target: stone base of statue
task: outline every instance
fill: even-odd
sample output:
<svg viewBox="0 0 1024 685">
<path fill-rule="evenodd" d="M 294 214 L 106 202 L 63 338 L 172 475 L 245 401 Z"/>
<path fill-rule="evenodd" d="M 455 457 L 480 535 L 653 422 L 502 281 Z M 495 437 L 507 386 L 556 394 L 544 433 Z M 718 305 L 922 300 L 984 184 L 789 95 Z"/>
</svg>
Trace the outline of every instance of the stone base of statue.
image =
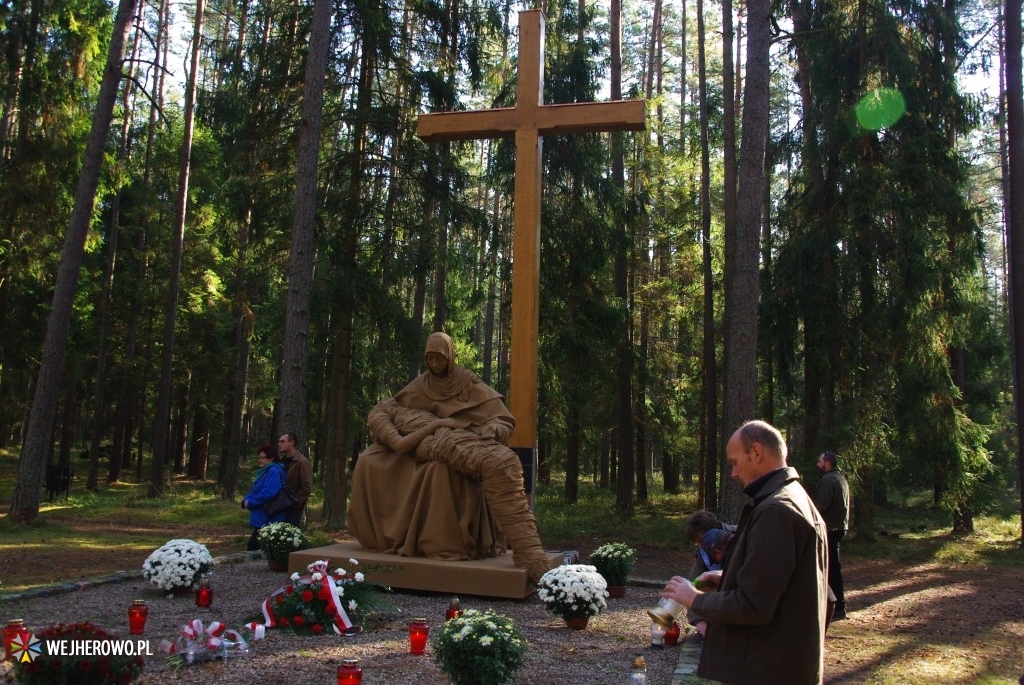
<svg viewBox="0 0 1024 685">
<path fill-rule="evenodd" d="M 523 599 L 535 592 L 535 587 L 529 583 L 526 569 L 514 567 L 511 552 L 487 559 L 461 561 L 445 561 L 419 557 L 409 557 L 365 551 L 357 542 L 343 542 L 328 546 L 292 552 L 289 556 L 289 572 L 307 573 L 307 566 L 315 560 L 327 559 L 331 570 L 339 566 L 351 572 L 357 570 L 362 572 L 368 581 L 399 589 L 439 592 L 458 595 Z M 564 555 L 560 552 L 546 552 L 550 569 L 562 564 Z M 359 560 L 358 568 L 352 567 L 347 561 L 351 558 Z"/>
</svg>

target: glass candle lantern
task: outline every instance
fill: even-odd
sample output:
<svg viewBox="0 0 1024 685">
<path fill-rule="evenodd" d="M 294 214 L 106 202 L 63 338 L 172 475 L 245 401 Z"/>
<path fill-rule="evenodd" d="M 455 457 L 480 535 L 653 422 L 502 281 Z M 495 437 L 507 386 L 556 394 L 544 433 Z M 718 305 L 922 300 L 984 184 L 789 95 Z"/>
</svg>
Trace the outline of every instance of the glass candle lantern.
<svg viewBox="0 0 1024 685">
<path fill-rule="evenodd" d="M 663 597 L 659 602 L 657 607 L 647 610 L 647 614 L 667 631 L 676 620 L 684 608 L 683 605 L 667 597 Z"/>
<path fill-rule="evenodd" d="M 146 620 L 148 613 L 148 608 L 144 600 L 140 599 L 136 599 L 129 607 L 128 612 L 129 634 L 135 635 L 139 635 L 143 634 Z"/>
<path fill-rule="evenodd" d="M 644 657 L 641 655 L 636 655 L 633 661 L 629 682 L 630 685 L 646 685 L 647 680 L 646 675 L 646 663 Z"/>
<path fill-rule="evenodd" d="M 2 635 L 4 650 L 4 659 L 8 661 L 13 660 L 12 652 L 14 640 L 20 637 L 24 640 L 24 637 L 28 634 L 25 628 L 23 619 L 11 619 L 2 630 Z"/>
<path fill-rule="evenodd" d="M 669 646 L 673 646 L 677 644 L 681 633 L 678 622 L 674 621 L 671 628 L 665 633 L 664 640 L 664 645 Z"/>
<path fill-rule="evenodd" d="M 208 579 L 205 578 L 201 580 L 199 588 L 196 591 L 196 607 L 208 609 L 211 606 L 213 598 L 213 592 Z"/>
<path fill-rule="evenodd" d="M 424 655 L 429 630 L 429 626 L 427 622 L 426 618 L 414 618 L 409 627 L 410 652 L 415 655 Z"/>
<path fill-rule="evenodd" d="M 463 611 L 461 608 L 459 599 L 457 596 L 452 598 L 449 608 L 446 611 L 446 621 L 456 618 L 462 615 Z"/>
<path fill-rule="evenodd" d="M 359 660 L 355 658 L 345 658 L 337 670 L 337 685 L 361 685 L 362 681 L 362 669 L 359 664 Z"/>
<path fill-rule="evenodd" d="M 650 628 L 651 640 L 651 649 L 662 649 L 664 646 L 664 639 L 667 631 L 665 627 L 657 621 L 653 621 Z"/>
</svg>

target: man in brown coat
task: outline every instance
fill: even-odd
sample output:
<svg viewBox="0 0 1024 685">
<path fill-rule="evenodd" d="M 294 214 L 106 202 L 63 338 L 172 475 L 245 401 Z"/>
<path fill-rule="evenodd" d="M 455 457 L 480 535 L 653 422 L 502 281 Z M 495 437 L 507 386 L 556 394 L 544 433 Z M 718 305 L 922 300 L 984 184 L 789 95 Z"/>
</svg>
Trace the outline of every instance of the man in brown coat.
<svg viewBox="0 0 1024 685">
<path fill-rule="evenodd" d="M 311 464 L 306 456 L 297 449 L 297 437 L 294 433 L 290 432 L 282 435 L 279 439 L 279 452 L 281 456 L 280 461 L 286 470 L 286 483 L 299 501 L 291 508 L 286 510 L 285 521 L 301 527 L 304 518 L 307 502 L 312 491 L 313 481 Z"/>
<path fill-rule="evenodd" d="M 755 421 L 742 425 L 730 438 L 726 450 L 733 477 L 740 482 L 751 501 L 743 507 L 735 539 L 726 554 L 723 570 L 703 573 L 700 580 L 719 584 L 718 592 L 702 593 L 686 579 L 675 576 L 661 593 L 699 613 L 709 623 L 697 675 L 732 685 L 818 685 L 822 684 L 827 587 L 827 530 L 823 520 L 801 484 L 797 471 L 786 466 L 787 447 L 779 431 L 765 422 Z"/>
</svg>

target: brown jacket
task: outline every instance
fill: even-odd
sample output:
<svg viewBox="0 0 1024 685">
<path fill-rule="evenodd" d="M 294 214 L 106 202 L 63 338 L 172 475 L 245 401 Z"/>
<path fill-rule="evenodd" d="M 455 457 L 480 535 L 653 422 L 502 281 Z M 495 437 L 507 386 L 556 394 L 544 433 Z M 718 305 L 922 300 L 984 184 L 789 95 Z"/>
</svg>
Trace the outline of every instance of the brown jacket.
<svg viewBox="0 0 1024 685">
<path fill-rule="evenodd" d="M 295 450 L 291 458 L 282 458 L 281 462 L 286 470 L 286 482 L 288 486 L 296 496 L 299 502 L 293 508 L 301 512 L 305 508 L 313 486 L 312 470 L 311 463 L 301 452 Z"/>
<path fill-rule="evenodd" d="M 824 522 L 801 484 L 796 469 L 786 468 L 777 471 L 759 490 L 751 503 L 744 507 L 737 534 L 726 561 L 719 591 L 699 595 L 691 607 L 709 622 L 698 675 L 733 685 L 818 685 L 822 684 L 827 584 L 827 534 Z"/>
</svg>

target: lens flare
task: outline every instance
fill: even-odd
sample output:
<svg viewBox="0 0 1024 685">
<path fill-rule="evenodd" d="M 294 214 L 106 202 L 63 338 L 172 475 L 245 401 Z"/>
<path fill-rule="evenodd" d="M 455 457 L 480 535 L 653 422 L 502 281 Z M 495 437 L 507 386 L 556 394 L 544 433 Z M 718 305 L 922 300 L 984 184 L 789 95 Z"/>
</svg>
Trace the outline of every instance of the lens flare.
<svg viewBox="0 0 1024 685">
<path fill-rule="evenodd" d="M 901 92 L 895 88 L 886 87 L 873 90 L 864 95 L 855 106 L 855 112 L 857 120 L 860 126 L 867 130 L 876 131 L 892 126 L 902 117 L 906 108 L 905 100 Z"/>
</svg>

